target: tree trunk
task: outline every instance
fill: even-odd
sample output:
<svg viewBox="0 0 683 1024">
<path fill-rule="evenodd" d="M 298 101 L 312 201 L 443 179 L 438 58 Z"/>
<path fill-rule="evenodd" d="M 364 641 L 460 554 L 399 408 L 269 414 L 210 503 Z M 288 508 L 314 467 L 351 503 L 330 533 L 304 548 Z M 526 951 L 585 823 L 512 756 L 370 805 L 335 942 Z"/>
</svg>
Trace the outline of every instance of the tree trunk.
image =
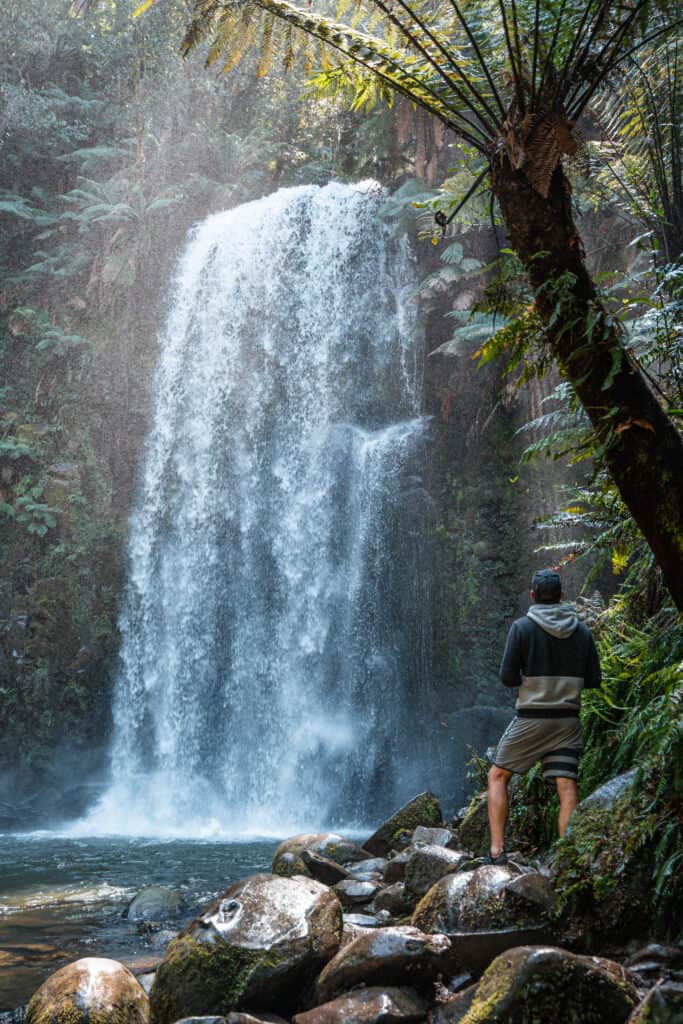
<svg viewBox="0 0 683 1024">
<path fill-rule="evenodd" d="M 560 165 L 554 171 L 547 199 L 533 189 L 521 171 L 514 171 L 506 157 L 494 161 L 492 169 L 494 192 L 500 204 L 511 244 L 529 272 L 539 314 L 546 326 L 548 344 L 576 392 L 604 449 L 605 463 L 623 499 L 658 562 L 677 607 L 683 611 L 683 440 L 668 418 L 634 358 L 623 345 L 618 325 L 607 315 L 584 263 L 583 247 L 572 217 L 569 185 Z"/>
</svg>

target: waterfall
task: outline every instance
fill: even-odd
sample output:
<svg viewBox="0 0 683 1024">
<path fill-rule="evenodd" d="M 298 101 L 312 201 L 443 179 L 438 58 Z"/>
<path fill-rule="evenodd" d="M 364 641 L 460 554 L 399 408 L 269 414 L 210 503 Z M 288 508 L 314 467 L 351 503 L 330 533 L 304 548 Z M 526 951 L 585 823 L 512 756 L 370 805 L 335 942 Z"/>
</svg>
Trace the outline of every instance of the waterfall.
<svg viewBox="0 0 683 1024">
<path fill-rule="evenodd" d="M 140 834 L 279 833 L 305 827 L 361 825 L 403 796 L 415 746 L 416 713 L 429 621 L 414 494 L 424 448 L 426 419 L 421 414 L 423 349 L 412 295 L 416 272 L 407 239 L 395 238 L 379 216 L 382 194 L 376 184 L 332 185 L 291 188 L 208 218 L 192 231 L 175 276 L 155 381 L 155 404 L 138 501 L 130 524 L 128 584 L 120 624 L 122 644 L 115 690 L 111 788 L 89 819 L 94 830 Z"/>
</svg>

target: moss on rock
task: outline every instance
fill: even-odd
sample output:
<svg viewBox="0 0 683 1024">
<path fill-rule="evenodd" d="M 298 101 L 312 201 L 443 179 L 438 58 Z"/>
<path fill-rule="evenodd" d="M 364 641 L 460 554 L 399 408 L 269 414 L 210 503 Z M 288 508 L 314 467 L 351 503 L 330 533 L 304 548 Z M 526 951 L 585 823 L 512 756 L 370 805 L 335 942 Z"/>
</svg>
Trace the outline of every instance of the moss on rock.
<svg viewBox="0 0 683 1024">
<path fill-rule="evenodd" d="M 461 1019 L 461 1024 L 540 1024 L 561 1018 L 563 1024 L 624 1024 L 637 1001 L 637 991 L 620 966 L 610 961 L 577 956 L 558 948 L 527 946 L 511 950 L 496 958 L 483 975 L 471 1007 Z"/>
<path fill-rule="evenodd" d="M 374 834 L 363 844 L 364 848 L 375 856 L 385 857 L 391 850 L 400 848 L 408 843 L 417 826 L 440 827 L 443 821 L 442 811 L 437 797 L 429 792 L 424 792 L 405 805 L 380 826 Z"/>
</svg>

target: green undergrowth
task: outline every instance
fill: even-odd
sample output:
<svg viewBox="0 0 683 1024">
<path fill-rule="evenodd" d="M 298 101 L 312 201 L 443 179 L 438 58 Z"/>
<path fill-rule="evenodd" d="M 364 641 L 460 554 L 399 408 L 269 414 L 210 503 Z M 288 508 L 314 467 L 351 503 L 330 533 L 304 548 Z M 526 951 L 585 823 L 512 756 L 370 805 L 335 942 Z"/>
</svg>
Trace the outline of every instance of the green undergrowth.
<svg viewBox="0 0 683 1024">
<path fill-rule="evenodd" d="M 553 853 L 560 912 L 580 928 L 614 938 L 643 930 L 676 938 L 683 919 L 683 617 L 665 604 L 652 616 L 639 613 L 639 589 L 633 584 L 623 587 L 595 625 L 603 672 L 602 688 L 584 693 L 582 714 L 585 744 L 579 784 L 582 799 L 618 774 L 636 769 L 634 785 L 612 808 L 576 814 L 566 838 L 556 843 Z M 537 767 L 518 783 L 509 824 L 513 843 L 530 853 L 548 847 L 556 836 L 557 803 Z"/>
</svg>

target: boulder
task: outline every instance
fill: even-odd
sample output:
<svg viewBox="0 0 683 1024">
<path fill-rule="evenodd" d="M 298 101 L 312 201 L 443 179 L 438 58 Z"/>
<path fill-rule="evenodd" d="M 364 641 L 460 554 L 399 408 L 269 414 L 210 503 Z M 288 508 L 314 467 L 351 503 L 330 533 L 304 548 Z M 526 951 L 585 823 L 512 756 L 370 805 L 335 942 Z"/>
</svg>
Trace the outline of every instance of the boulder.
<svg viewBox="0 0 683 1024">
<path fill-rule="evenodd" d="M 552 884 L 548 878 L 536 871 L 528 871 L 512 879 L 506 886 L 507 895 L 519 900 L 521 905 L 528 908 L 538 908 L 543 914 L 547 914 L 553 909 L 555 902 L 555 894 Z"/>
<path fill-rule="evenodd" d="M 348 876 L 356 878 L 362 878 L 365 876 L 377 875 L 382 876 L 386 868 L 388 861 L 384 858 L 377 857 L 363 860 L 356 863 L 348 868 Z"/>
<path fill-rule="evenodd" d="M 636 778 L 638 769 L 634 768 L 629 771 L 614 777 L 595 790 L 585 798 L 581 802 L 572 816 L 572 819 L 587 809 L 609 809 L 632 789 Z"/>
<path fill-rule="evenodd" d="M 462 848 L 469 851 L 476 856 L 483 856 L 489 852 L 489 832 L 487 795 L 485 792 L 473 797 L 458 828 L 457 835 L 458 845 Z"/>
<path fill-rule="evenodd" d="M 182 895 L 175 890 L 161 886 L 154 885 L 143 888 L 128 905 L 122 916 L 133 921 L 160 921 L 177 916 L 183 910 L 184 904 Z"/>
<path fill-rule="evenodd" d="M 415 851 L 415 847 L 411 846 L 397 854 L 391 859 L 387 861 L 383 875 L 385 882 L 389 884 L 404 880 L 406 867 Z"/>
<path fill-rule="evenodd" d="M 372 882 L 350 879 L 338 883 L 334 889 L 344 909 L 352 910 L 357 907 L 371 902 L 378 891 L 379 886 Z"/>
<path fill-rule="evenodd" d="M 538 923 L 540 915 L 536 907 L 520 907 L 521 900 L 507 897 L 507 887 L 518 875 L 512 866 L 485 865 L 475 869 L 445 876 L 430 889 L 418 904 L 413 915 L 412 924 L 426 932 L 443 932 L 474 931 L 507 928 L 511 926 L 524 927 Z"/>
<path fill-rule="evenodd" d="M 427 1008 L 424 1002 L 413 989 L 389 987 L 371 987 L 345 994 L 314 1009 L 294 1017 L 293 1024 L 409 1024 L 425 1020 Z"/>
<path fill-rule="evenodd" d="M 344 921 L 340 949 L 347 945 L 355 939 L 371 930 L 368 927 L 352 923 L 349 923 L 347 919 L 354 915 L 344 915 Z M 372 919 L 374 923 L 373 927 L 377 927 L 377 923 L 373 917 Z"/>
<path fill-rule="evenodd" d="M 412 844 L 416 846 L 423 845 L 446 847 L 453 841 L 453 834 L 449 829 L 444 827 L 438 828 L 430 828 L 423 826 L 419 826 L 413 831 Z"/>
<path fill-rule="evenodd" d="M 310 876 L 327 885 L 331 886 L 349 877 L 347 871 L 333 860 L 313 851 L 308 849 L 304 849 L 301 854 L 301 859 Z"/>
<path fill-rule="evenodd" d="M 297 874 L 310 875 L 309 870 L 302 859 L 302 854 L 304 850 L 319 854 L 340 865 L 365 859 L 368 855 L 354 842 L 334 833 L 319 833 L 317 834 L 301 834 L 284 840 L 275 851 L 272 867 L 273 873 L 288 877 Z"/>
<path fill-rule="evenodd" d="M 407 894 L 405 885 L 401 882 L 397 882 L 382 889 L 377 895 L 375 899 L 375 905 L 378 911 L 387 910 L 392 917 L 402 917 L 411 913 L 414 906 L 414 900 Z"/>
<path fill-rule="evenodd" d="M 130 971 L 115 960 L 100 958 L 84 958 L 67 965 L 49 977 L 31 998 L 26 1014 L 27 1024 L 132 1024 L 147 1024 L 149 1017 L 149 1002 L 145 991 Z"/>
<path fill-rule="evenodd" d="M 399 849 L 408 843 L 415 829 L 420 825 L 428 827 L 441 827 L 443 818 L 437 797 L 433 793 L 426 792 L 419 795 L 401 808 L 377 829 L 364 846 L 370 853 L 383 858 L 393 849 Z"/>
<path fill-rule="evenodd" d="M 335 894 L 321 883 L 304 877 L 291 878 L 262 874 L 240 880 L 214 902 L 171 943 L 157 971 L 150 995 L 151 1018 L 154 1024 L 169 1024 L 187 1015 L 223 1014 L 232 1009 L 289 1011 L 295 1009 L 302 991 L 339 949 L 342 931 L 342 908 Z"/>
<path fill-rule="evenodd" d="M 448 849 L 443 846 L 429 845 L 424 845 L 417 848 L 407 863 L 404 876 L 406 892 L 415 902 L 429 890 L 438 880 L 446 875 L 454 873 L 468 860 L 468 853 Z"/>
<path fill-rule="evenodd" d="M 445 1018 L 451 1024 L 516 1024 L 529 1021 L 576 1021 L 584 1024 L 624 1024 L 637 1002 L 637 991 L 631 979 L 619 964 L 596 957 L 577 956 L 559 948 L 544 946 L 524 946 L 509 951 L 496 958 L 486 971 L 478 985 L 471 1006 L 462 1016 Z"/>
<path fill-rule="evenodd" d="M 315 986 L 318 1003 L 326 1002 L 358 985 L 391 985 L 430 981 L 449 968 L 450 941 L 444 935 L 427 935 L 412 927 L 383 927 L 361 935 L 338 952 L 322 971 Z"/>
</svg>

